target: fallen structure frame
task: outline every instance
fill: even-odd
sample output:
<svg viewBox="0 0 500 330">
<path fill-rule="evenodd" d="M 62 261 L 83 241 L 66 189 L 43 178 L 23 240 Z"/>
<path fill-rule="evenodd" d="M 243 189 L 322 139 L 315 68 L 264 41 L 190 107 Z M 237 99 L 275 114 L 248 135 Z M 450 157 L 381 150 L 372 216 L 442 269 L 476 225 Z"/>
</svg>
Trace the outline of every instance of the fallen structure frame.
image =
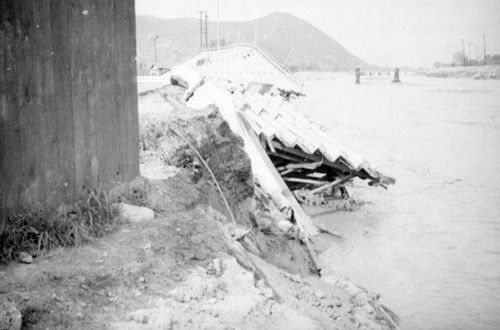
<svg viewBox="0 0 500 330">
<path fill-rule="evenodd" d="M 216 106 L 234 133 L 244 139 L 245 149 L 251 160 L 255 183 L 273 202 L 279 210 L 290 215 L 290 220 L 296 224 L 304 241 L 308 244 L 310 237 L 317 234 L 318 230 L 299 204 L 298 200 L 305 202 L 318 196 L 323 199 L 349 197 L 345 184 L 355 178 L 368 181 L 368 185 L 386 188 L 396 181 L 376 170 L 367 160 L 338 143 L 328 131 L 304 117 L 291 103 L 290 98 L 303 96 L 301 84 L 290 73 L 259 48 L 248 45 L 239 45 L 217 50 L 205 51 L 182 65 L 172 68 L 170 74 L 173 82 L 181 82 L 187 88 L 185 96 L 188 106 L 194 109 L 202 109 L 209 105 Z"/>
</svg>

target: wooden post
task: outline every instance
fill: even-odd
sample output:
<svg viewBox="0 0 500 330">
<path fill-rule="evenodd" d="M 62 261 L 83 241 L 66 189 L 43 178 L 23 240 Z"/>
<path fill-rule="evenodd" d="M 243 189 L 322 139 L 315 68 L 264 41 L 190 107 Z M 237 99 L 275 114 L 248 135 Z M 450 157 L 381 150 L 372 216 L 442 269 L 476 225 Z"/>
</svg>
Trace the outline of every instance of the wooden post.
<svg viewBox="0 0 500 330">
<path fill-rule="evenodd" d="M 356 68 L 355 71 L 356 76 L 356 80 L 355 82 L 356 84 L 360 84 L 360 68 Z"/>
<path fill-rule="evenodd" d="M 58 203 L 71 203 L 84 190 L 110 186 L 115 182 L 130 181 L 139 174 L 138 123 L 136 77 L 135 0 L 80 0 L 76 1 L 54 0 L 25 0 L 21 1 L 0 1 L 0 216 L 0 229 L 1 220 L 8 210 L 35 205 L 54 205 Z"/>
<path fill-rule="evenodd" d="M 399 78 L 399 68 L 395 68 L 394 73 L 394 78 L 392 82 L 395 83 L 399 83 L 401 82 Z"/>
</svg>

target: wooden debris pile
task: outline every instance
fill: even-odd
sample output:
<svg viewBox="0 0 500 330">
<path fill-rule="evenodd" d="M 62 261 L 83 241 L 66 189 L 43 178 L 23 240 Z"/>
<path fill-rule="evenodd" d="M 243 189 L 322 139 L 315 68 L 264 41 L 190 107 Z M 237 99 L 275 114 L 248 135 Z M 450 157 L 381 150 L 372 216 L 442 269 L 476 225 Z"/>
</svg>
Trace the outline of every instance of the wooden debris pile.
<svg viewBox="0 0 500 330">
<path fill-rule="evenodd" d="M 394 184 L 395 180 L 377 171 L 367 160 L 337 143 L 329 133 L 324 131 L 319 125 L 311 122 L 297 111 L 282 94 L 269 89 L 263 92 L 248 89 L 244 90 L 231 90 L 232 98 L 236 108 L 246 117 L 275 168 L 288 187 L 294 194 L 298 201 L 304 204 L 315 205 L 326 204 L 330 201 L 350 198 L 346 185 L 355 178 L 366 180 L 370 186 L 379 186 L 385 188 L 390 184 Z"/>
<path fill-rule="evenodd" d="M 328 160 L 319 152 L 311 154 L 306 153 L 297 146 L 293 148 L 287 147 L 277 139 L 270 140 L 264 134 L 260 134 L 260 140 L 275 167 L 297 199 L 303 204 L 310 205 L 323 205 L 333 200 L 348 199 L 350 195 L 347 189 L 346 185 L 356 177 L 364 179 L 370 179 L 369 175 L 361 171 L 357 171 L 350 168 L 341 161 L 336 162 L 332 162 Z M 393 183 L 395 181 L 384 176 L 383 180 L 379 179 L 370 181 L 370 185 L 375 186 L 379 185 L 386 188 L 386 184 Z"/>
</svg>

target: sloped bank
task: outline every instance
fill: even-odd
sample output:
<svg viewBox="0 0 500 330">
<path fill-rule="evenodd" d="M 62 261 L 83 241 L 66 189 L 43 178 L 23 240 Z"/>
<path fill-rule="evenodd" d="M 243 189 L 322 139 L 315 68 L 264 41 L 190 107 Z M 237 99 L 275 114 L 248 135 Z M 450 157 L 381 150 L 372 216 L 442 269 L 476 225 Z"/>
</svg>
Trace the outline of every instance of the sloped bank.
<svg viewBox="0 0 500 330">
<path fill-rule="evenodd" d="M 159 164 L 164 170 L 156 180 L 140 178 L 117 189 L 131 200 L 155 209 L 156 218 L 129 224 L 116 234 L 79 248 L 54 250 L 47 255 L 36 257 L 32 264 L 19 264 L 0 269 L 0 302 L 8 309 L 0 312 L 0 329 L 19 329 L 21 314 L 23 328 L 30 329 L 160 329 L 263 329 L 389 329 L 393 327 L 385 309 L 378 303 L 378 296 L 370 293 L 342 277 L 329 277 L 325 282 L 311 275 L 311 266 L 307 253 L 294 234 L 281 228 L 279 215 L 269 206 L 256 204 L 251 200 L 254 194 L 248 157 L 242 152 L 241 141 L 229 132 L 215 109 L 208 109 L 204 112 L 193 112 L 183 108 L 175 109 L 158 94 L 156 105 L 165 108 L 169 115 L 158 113 L 141 116 L 142 150 L 142 168 Z M 172 128 L 192 143 L 211 167 L 224 192 L 237 221 L 233 224 L 212 180 L 191 150 L 166 128 Z M 157 93 L 171 92 L 168 88 Z"/>
<path fill-rule="evenodd" d="M 162 159 L 166 167 L 176 166 L 183 168 L 180 172 L 201 191 L 204 198 L 203 205 L 210 205 L 208 215 L 213 215 L 213 210 L 220 215 L 215 217 L 223 223 L 223 230 L 228 240 L 228 251 L 246 269 L 254 273 L 255 286 L 262 288 L 264 282 L 271 288 L 266 295 L 274 297 L 273 305 L 278 302 L 296 310 L 292 313 L 302 315 L 314 315 L 313 320 L 306 328 L 332 328 L 347 329 L 359 327 L 373 329 L 394 327 L 392 320 L 396 317 L 387 315 L 388 310 L 378 304 L 378 295 L 373 295 L 344 278 L 329 278 L 327 283 L 312 276 L 313 268 L 305 248 L 297 238 L 296 234 L 280 227 L 279 223 L 284 220 L 280 212 L 272 208 L 272 203 L 263 206 L 259 199 L 253 199 L 254 195 L 250 163 L 243 151 L 242 141 L 233 134 L 219 114 L 216 108 L 210 107 L 202 111 L 189 110 L 183 103 L 171 103 L 174 110 L 164 114 L 145 115 L 141 117 L 142 154 L 144 159 L 151 159 L 153 154 Z M 217 181 L 219 181 L 236 217 L 236 225 L 231 224 L 229 215 L 222 202 L 222 198 L 215 188 L 207 171 L 197 158 L 192 149 L 175 135 L 172 130 L 187 139 L 200 153 L 214 173 Z M 163 96 L 164 100 L 175 99 L 177 94 L 183 91 L 169 86 L 155 92 Z M 271 318 L 270 314 L 266 318 L 272 326 Z"/>
</svg>

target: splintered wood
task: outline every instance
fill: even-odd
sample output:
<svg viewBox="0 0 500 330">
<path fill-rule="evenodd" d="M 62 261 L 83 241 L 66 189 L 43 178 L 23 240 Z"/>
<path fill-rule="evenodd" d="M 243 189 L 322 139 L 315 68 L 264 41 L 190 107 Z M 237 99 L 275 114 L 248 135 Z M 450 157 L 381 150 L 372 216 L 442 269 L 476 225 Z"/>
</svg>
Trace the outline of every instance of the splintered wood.
<svg viewBox="0 0 500 330">
<path fill-rule="evenodd" d="M 364 174 L 353 171 L 341 162 L 331 162 L 324 158 L 319 152 L 312 154 L 307 153 L 297 147 L 293 148 L 286 147 L 279 141 L 269 139 L 261 134 L 260 139 L 262 145 L 273 164 L 291 191 L 292 191 L 299 201 L 305 204 L 324 204 L 333 199 L 344 199 L 350 197 L 346 189 L 345 184 L 356 176 L 364 178 Z"/>
</svg>

